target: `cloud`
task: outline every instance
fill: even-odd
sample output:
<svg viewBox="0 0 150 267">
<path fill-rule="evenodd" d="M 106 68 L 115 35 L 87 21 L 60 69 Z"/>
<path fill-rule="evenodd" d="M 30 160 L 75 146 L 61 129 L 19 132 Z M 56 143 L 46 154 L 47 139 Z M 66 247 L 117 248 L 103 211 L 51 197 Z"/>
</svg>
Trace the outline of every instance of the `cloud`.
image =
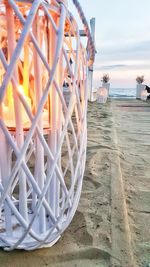
<svg viewBox="0 0 150 267">
<path fill-rule="evenodd" d="M 150 40 L 137 41 L 125 40 L 127 41 L 119 42 L 117 44 L 117 42 L 109 44 L 103 47 L 104 46 L 98 48 L 106 53 L 110 54 L 114 54 L 114 52 L 118 54 L 123 53 L 131 53 L 146 52 L 150 52 Z"/>
<path fill-rule="evenodd" d="M 105 65 L 98 67 L 95 68 L 95 70 L 111 70 L 119 68 L 119 69 L 122 68 L 127 67 L 127 65 L 123 64 L 116 64 L 112 65 Z"/>
<path fill-rule="evenodd" d="M 139 61 L 137 62 L 127 62 L 130 64 L 114 64 L 116 63 L 109 65 L 105 65 L 99 66 L 101 65 L 95 65 L 95 66 L 94 70 L 97 71 L 121 71 L 121 70 L 123 71 L 130 70 L 128 71 L 133 70 L 141 70 L 141 69 L 145 70 L 149 70 L 150 68 L 150 63 L 146 64 L 146 63 L 144 64 L 141 60 L 141 62 Z"/>
<path fill-rule="evenodd" d="M 97 48 L 98 54 L 97 52 L 96 58 L 97 62 L 109 62 L 112 60 L 121 61 L 126 60 L 143 60 L 148 61 L 150 57 L 150 40 L 146 40 L 142 41 L 128 41 L 116 43 L 106 44 L 103 46 Z"/>
<path fill-rule="evenodd" d="M 111 86 L 115 87 L 116 86 L 133 87 L 137 86 L 135 80 L 138 75 L 144 75 L 146 79 L 147 84 L 150 84 L 149 74 L 150 64 L 149 57 L 150 59 L 150 40 L 145 40 L 141 41 L 135 40 L 125 40 L 124 42 L 120 41 L 116 42 L 111 41 L 111 43 L 106 43 L 96 48 L 98 52 L 96 55 L 96 60 L 94 66 L 94 82 L 95 86 L 99 86 L 100 82 L 100 78 L 104 72 L 108 72 L 111 78 Z"/>
<path fill-rule="evenodd" d="M 93 69 L 100 71 L 114 71 L 114 72 L 122 70 L 126 71 L 127 70 L 139 70 L 141 69 L 146 70 L 150 69 L 150 60 L 149 62 L 150 54 L 150 40 L 138 41 L 129 41 L 128 43 L 126 39 L 126 41 L 123 45 L 123 43 L 118 43 L 116 44 L 112 42 L 110 46 L 110 44 L 105 44 L 104 48 L 103 46 L 100 52 L 99 48 L 98 47 L 98 52 L 96 55 L 95 68 Z"/>
</svg>

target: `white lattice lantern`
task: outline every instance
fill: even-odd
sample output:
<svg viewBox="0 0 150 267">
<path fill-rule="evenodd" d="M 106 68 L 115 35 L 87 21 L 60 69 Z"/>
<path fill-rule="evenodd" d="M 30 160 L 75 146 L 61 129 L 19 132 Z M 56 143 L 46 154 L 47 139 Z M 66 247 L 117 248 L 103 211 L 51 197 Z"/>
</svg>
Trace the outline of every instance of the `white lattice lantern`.
<svg viewBox="0 0 150 267">
<path fill-rule="evenodd" d="M 39 0 L 31 1 L 18 1 L 10 0 L 8 1 L 0 1 L 0 81 L 1 85 L 0 90 L 0 214 L 0 246 L 8 250 L 17 248 L 30 250 L 45 246 L 50 246 L 56 242 L 69 224 L 76 210 L 80 196 L 86 156 L 86 116 L 87 94 L 86 86 L 87 64 L 86 52 L 81 43 L 77 24 L 67 9 L 65 1 L 54 1 L 48 2 Z M 69 102 L 66 102 L 63 93 L 64 82 L 68 83 L 69 93 Z"/>
</svg>

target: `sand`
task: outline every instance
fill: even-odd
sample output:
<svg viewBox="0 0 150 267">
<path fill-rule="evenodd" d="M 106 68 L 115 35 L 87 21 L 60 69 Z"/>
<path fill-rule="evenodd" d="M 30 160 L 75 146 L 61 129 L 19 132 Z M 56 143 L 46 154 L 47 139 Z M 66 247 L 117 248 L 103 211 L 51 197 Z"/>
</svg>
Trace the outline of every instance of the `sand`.
<svg viewBox="0 0 150 267">
<path fill-rule="evenodd" d="M 118 267 L 136 267 L 141 266 L 146 267 L 150 266 L 150 103 L 134 100 L 117 100 L 111 99 L 104 106 L 96 103 L 89 103 L 88 110 L 88 137 L 87 160 L 82 193 L 78 209 L 72 222 L 59 241 L 51 248 L 37 250 L 32 252 L 16 251 L 8 253 L 0 249 L 0 266 L 5 267 L 42 267 L 47 266 L 52 267 L 107 267 L 111 266 Z"/>
</svg>

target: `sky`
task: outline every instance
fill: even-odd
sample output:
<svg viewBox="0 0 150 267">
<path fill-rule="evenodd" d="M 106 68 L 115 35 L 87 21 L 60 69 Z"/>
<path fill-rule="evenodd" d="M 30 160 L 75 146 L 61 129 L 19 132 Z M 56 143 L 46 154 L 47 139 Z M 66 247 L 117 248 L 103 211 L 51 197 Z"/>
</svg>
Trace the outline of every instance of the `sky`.
<svg viewBox="0 0 150 267">
<path fill-rule="evenodd" d="M 112 88 L 132 88 L 136 87 L 136 77 L 139 75 L 144 75 L 145 81 L 144 83 L 150 86 L 150 0 L 80 0 L 79 1 L 83 9 L 88 21 L 90 21 L 90 18 L 95 17 L 96 21 L 95 38 L 96 50 L 97 52 L 94 67 L 94 81 L 93 85 L 95 88 L 101 85 L 101 78 L 104 73 L 108 73 L 110 77 L 110 83 Z M 69 6 L 73 14 L 75 11 L 71 4 L 72 0 L 69 0 Z"/>
</svg>

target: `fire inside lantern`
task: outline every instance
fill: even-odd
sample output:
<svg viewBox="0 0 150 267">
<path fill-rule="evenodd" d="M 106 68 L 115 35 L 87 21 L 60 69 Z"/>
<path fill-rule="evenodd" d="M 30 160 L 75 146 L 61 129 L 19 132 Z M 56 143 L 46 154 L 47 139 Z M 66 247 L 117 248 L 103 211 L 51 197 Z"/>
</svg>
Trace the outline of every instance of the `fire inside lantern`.
<svg viewBox="0 0 150 267">
<path fill-rule="evenodd" d="M 77 23 L 68 10 L 66 1 L 58 1 L 54 0 L 50 2 L 40 0 L 30 1 L 19 1 L 9 0 L 0 2 L 0 86 L 0 194 L 0 246 L 8 250 L 17 248 L 29 250 L 45 246 L 50 246 L 56 242 L 62 233 L 69 224 L 76 210 L 80 196 L 86 156 L 86 118 L 87 96 L 87 75 L 88 59 L 86 51 L 81 42 Z M 66 83 L 69 93 L 69 98 L 66 102 L 63 90 Z M 85 30 L 89 33 L 87 25 Z M 82 8 L 78 4 L 78 9 Z"/>
<path fill-rule="evenodd" d="M 16 128 L 17 117 L 20 117 L 23 125 L 23 129 L 27 129 L 31 126 L 30 120 L 25 109 L 18 99 L 19 98 L 18 94 L 21 94 L 28 107 L 33 116 L 36 112 L 36 107 L 45 87 L 48 74 L 45 70 L 44 65 L 42 61 L 38 56 L 36 49 L 33 44 L 31 36 L 36 39 L 36 43 L 38 43 L 38 49 L 42 50 L 42 55 L 47 58 L 47 49 L 46 45 L 48 40 L 46 34 L 46 23 L 44 13 L 39 9 L 33 22 L 32 27 L 33 35 L 27 36 L 22 47 L 20 46 L 20 51 L 17 58 L 16 62 L 14 62 L 14 73 L 13 80 L 7 81 L 7 87 L 5 87 L 5 97 L 4 101 L 2 105 L 2 110 L 4 119 L 7 126 L 12 129 Z M 1 27 L 3 31 L 1 34 L 1 52 L 4 57 L 5 63 L 8 64 L 10 62 L 19 39 L 20 39 L 22 32 L 23 25 L 19 19 L 19 18 L 13 11 L 8 2 L 5 6 L 1 7 Z M 42 113 L 42 119 L 45 127 L 49 127 L 49 101 L 48 99 L 43 108 Z M 24 6 L 20 4 L 18 11 L 22 14 L 23 24 L 25 14 L 28 13 L 28 5 Z M 1 82 L 5 76 L 7 65 L 5 67 L 2 61 L 1 64 Z M 18 106 L 19 114 L 17 109 L 16 106 Z"/>
</svg>

